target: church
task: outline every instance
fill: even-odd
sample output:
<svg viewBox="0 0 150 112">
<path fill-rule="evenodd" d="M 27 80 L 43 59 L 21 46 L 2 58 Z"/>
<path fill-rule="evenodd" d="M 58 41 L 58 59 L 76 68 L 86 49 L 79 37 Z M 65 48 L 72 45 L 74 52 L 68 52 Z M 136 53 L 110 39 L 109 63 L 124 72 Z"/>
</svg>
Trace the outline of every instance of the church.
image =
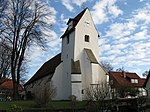
<svg viewBox="0 0 150 112">
<path fill-rule="evenodd" d="M 103 69 L 99 63 L 100 62 L 99 57 L 99 52 L 98 41 L 99 35 L 97 31 L 89 10 L 90 9 L 86 8 L 75 17 L 74 18 L 70 18 L 67 23 L 68 27 L 64 33 L 61 37 L 62 41 L 62 44 L 61 53 L 55 56 L 51 59 L 44 63 L 41 67 L 28 81 L 25 85 L 26 90 L 31 92 L 32 94 L 32 90 L 41 85 L 49 81 L 52 81 L 54 86 L 56 87 L 56 94 L 57 94 L 54 99 L 55 100 L 68 100 L 69 96 L 74 95 L 76 96 L 77 100 L 81 101 L 86 99 L 85 98 L 85 89 L 89 87 L 90 85 L 94 85 L 98 84 L 107 80 L 107 74 L 105 70 Z"/>
</svg>

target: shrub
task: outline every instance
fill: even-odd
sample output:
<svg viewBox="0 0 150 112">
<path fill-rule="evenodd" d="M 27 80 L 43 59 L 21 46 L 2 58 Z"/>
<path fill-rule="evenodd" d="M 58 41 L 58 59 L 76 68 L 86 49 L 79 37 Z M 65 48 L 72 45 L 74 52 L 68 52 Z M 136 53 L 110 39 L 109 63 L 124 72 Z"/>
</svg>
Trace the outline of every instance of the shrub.
<svg viewBox="0 0 150 112">
<path fill-rule="evenodd" d="M 36 87 L 34 91 L 33 92 L 34 96 L 34 100 L 36 104 L 40 107 L 46 107 L 48 103 L 56 94 L 56 89 L 52 83 L 53 82 L 47 82 L 46 84 Z"/>
<path fill-rule="evenodd" d="M 70 97 L 69 95 L 70 102 L 72 107 L 76 107 L 77 102 L 76 97 L 75 95 L 71 95 Z"/>
<path fill-rule="evenodd" d="M 8 109 L 8 112 L 23 112 L 22 108 L 14 104 Z"/>
</svg>

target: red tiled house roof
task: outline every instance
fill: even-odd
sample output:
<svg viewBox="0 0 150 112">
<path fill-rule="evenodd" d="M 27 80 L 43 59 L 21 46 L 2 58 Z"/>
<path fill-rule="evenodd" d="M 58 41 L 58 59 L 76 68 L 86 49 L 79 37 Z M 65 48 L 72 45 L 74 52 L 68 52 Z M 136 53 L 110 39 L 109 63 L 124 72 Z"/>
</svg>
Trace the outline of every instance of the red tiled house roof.
<svg viewBox="0 0 150 112">
<path fill-rule="evenodd" d="M 140 78 L 136 73 L 124 72 L 109 72 L 110 80 L 113 80 L 113 82 L 112 86 L 115 87 L 127 86 L 132 87 L 143 87 L 145 80 L 145 79 Z M 131 83 L 131 79 L 137 79 L 138 81 L 138 83 Z"/>
<path fill-rule="evenodd" d="M 13 91 L 13 83 L 12 79 L 4 79 L 0 85 L 0 88 L 12 90 L 10 91 Z M 22 85 L 19 84 L 18 87 L 18 91 L 21 92 L 23 91 Z"/>
</svg>

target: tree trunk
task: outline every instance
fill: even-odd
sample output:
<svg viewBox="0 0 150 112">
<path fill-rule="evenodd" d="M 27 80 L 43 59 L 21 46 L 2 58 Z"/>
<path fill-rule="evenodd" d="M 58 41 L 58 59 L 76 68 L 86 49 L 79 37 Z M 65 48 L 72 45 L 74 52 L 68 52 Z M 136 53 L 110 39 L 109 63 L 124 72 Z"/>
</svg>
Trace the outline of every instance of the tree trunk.
<svg viewBox="0 0 150 112">
<path fill-rule="evenodd" d="M 16 79 L 16 64 L 14 58 L 15 60 L 14 56 L 15 58 L 15 54 L 13 50 L 12 52 L 11 61 L 11 72 L 13 84 L 13 98 L 14 100 L 18 100 L 19 96 L 18 91 L 18 85 Z"/>
<path fill-rule="evenodd" d="M 14 100 L 18 100 L 19 99 L 18 86 L 17 81 L 13 81 L 13 96 Z"/>
</svg>

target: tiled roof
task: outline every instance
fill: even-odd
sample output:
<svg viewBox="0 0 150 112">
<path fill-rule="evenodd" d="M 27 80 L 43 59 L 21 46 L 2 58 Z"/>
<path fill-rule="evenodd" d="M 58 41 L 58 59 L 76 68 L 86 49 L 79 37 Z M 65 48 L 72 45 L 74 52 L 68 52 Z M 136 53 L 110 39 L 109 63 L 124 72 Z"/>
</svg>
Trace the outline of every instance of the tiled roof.
<svg viewBox="0 0 150 112">
<path fill-rule="evenodd" d="M 3 82 L 11 80 L 13 80 L 8 78 L 4 78 L 0 80 L 0 86 Z"/>
<path fill-rule="evenodd" d="M 81 74 L 80 61 L 79 60 L 74 62 L 72 58 L 71 63 L 71 73 L 74 74 Z"/>
<path fill-rule="evenodd" d="M 12 90 L 13 88 L 13 83 L 12 79 L 8 79 L 10 80 L 6 79 L 3 83 L 1 83 L 0 87 L 3 88 L 9 89 Z M 23 89 L 21 85 L 19 83 L 18 88 L 18 90 L 21 92 Z"/>
<path fill-rule="evenodd" d="M 136 73 L 124 72 L 109 72 L 110 78 L 111 79 L 115 80 L 114 81 L 113 80 L 114 84 L 113 86 L 117 87 L 118 86 L 123 86 L 138 87 L 143 87 L 145 80 L 145 79 L 140 78 Z M 138 83 L 131 83 L 131 79 L 138 79 Z"/>
<path fill-rule="evenodd" d="M 139 79 L 140 77 L 135 73 L 125 72 L 126 76 L 132 79 Z"/>
<path fill-rule="evenodd" d="M 75 28 L 79 21 L 81 19 L 87 8 L 86 8 L 74 18 L 70 18 L 68 22 L 67 23 L 68 25 L 70 21 L 73 21 L 73 27 L 70 29 L 67 28 L 65 32 L 61 37 L 62 38 L 63 38 L 68 34 L 75 30 Z"/>
<path fill-rule="evenodd" d="M 89 59 L 91 63 L 95 63 L 98 64 L 98 62 L 91 49 L 84 48 L 85 52 L 86 52 Z"/>
<path fill-rule="evenodd" d="M 53 77 L 53 73 L 54 73 L 56 68 L 61 62 L 61 53 L 57 55 L 43 64 L 41 67 L 33 76 L 25 85 L 27 85 L 41 78 L 51 74 Z"/>
</svg>

